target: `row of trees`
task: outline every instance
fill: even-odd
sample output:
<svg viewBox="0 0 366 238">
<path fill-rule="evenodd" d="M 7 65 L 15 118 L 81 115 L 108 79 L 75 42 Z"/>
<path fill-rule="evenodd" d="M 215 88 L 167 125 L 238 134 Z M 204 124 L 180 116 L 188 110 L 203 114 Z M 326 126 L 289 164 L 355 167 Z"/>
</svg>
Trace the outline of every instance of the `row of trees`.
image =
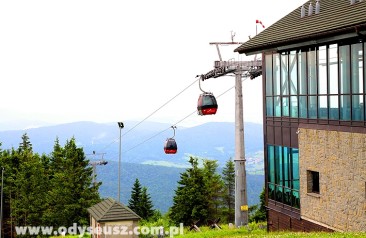
<svg viewBox="0 0 366 238">
<path fill-rule="evenodd" d="M 181 174 L 180 180 L 173 200 L 173 204 L 169 214 L 170 219 L 175 223 L 191 224 L 192 222 L 199 221 L 204 224 L 206 224 L 219 218 L 223 218 L 224 222 L 233 222 L 234 218 L 235 175 L 234 162 L 230 159 L 223 170 L 222 176 L 218 174 L 217 170 L 218 166 L 217 161 L 203 159 L 203 166 L 199 166 L 199 160 L 195 157 L 190 157 L 189 163 L 191 164 L 191 167 Z"/>
<path fill-rule="evenodd" d="M 176 224 L 183 222 L 185 224 L 192 224 L 198 221 L 202 224 L 208 224 L 219 219 L 224 222 L 233 223 L 235 218 L 235 164 L 230 158 L 224 167 L 221 175 L 217 172 L 218 166 L 217 161 L 211 160 L 203 159 L 203 166 L 199 166 L 199 159 L 195 157 L 190 157 L 189 163 L 192 165 L 181 175 L 173 200 L 173 205 L 169 212 L 170 219 Z M 266 218 L 266 213 L 264 197 L 264 189 L 261 195 L 261 204 L 250 207 L 250 221 L 264 221 Z"/>
<path fill-rule="evenodd" d="M 75 222 L 81 225 L 88 225 L 89 221 L 86 209 L 100 201 L 98 190 L 100 183 L 93 185 L 92 180 L 92 169 L 89 165 L 82 148 L 77 147 L 74 138 L 67 140 L 64 146 L 61 146 L 59 140 L 56 139 L 52 153 L 49 155 L 33 153 L 32 145 L 27 134 L 24 134 L 18 148 L 14 148 L 7 150 L 0 150 L 0 163 L 4 170 L 4 203 L 3 222 L 4 232 L 8 238 L 14 231 L 14 226 L 51 226 L 55 227 L 64 226 L 71 226 Z"/>
</svg>

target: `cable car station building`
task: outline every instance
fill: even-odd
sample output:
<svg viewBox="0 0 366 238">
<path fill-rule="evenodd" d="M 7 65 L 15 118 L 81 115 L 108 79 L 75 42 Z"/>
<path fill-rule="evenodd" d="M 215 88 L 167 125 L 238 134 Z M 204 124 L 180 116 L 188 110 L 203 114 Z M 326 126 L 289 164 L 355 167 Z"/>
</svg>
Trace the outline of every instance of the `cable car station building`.
<svg viewBox="0 0 366 238">
<path fill-rule="evenodd" d="M 263 93 L 265 166 L 266 178 L 266 202 L 268 209 L 268 230 L 320 231 L 366 231 L 366 66 L 366 0 L 321 0 L 319 1 L 308 1 L 239 47 L 234 51 L 248 55 L 262 54 L 262 65 Z"/>
</svg>

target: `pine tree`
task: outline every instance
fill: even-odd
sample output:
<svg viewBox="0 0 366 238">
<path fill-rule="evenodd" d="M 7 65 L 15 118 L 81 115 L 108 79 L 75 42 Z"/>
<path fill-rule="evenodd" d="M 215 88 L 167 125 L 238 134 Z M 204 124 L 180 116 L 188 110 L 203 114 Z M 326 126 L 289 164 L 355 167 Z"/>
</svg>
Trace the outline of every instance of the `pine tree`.
<svg viewBox="0 0 366 238">
<path fill-rule="evenodd" d="M 55 143 L 54 150 L 51 157 L 49 169 L 50 177 L 50 189 L 47 195 L 47 210 L 43 219 L 45 225 L 52 225 L 56 227 L 63 226 L 71 226 L 75 222 L 81 225 L 87 225 L 89 222 L 87 208 L 95 204 L 100 201 L 98 190 L 100 183 L 93 185 L 92 182 L 92 168 L 89 164 L 89 162 L 85 157 L 83 149 L 76 146 L 75 138 L 71 138 L 73 139 L 66 141 L 65 147 L 61 147 L 57 139 Z"/>
<path fill-rule="evenodd" d="M 128 202 L 128 207 L 137 214 L 139 215 L 141 214 L 140 207 L 140 203 L 142 195 L 142 190 L 141 185 L 138 179 L 136 177 L 135 183 L 134 181 L 133 187 L 131 193 L 131 197 Z"/>
<path fill-rule="evenodd" d="M 223 174 L 223 178 L 225 189 L 224 202 L 226 209 L 227 207 L 226 213 L 225 211 L 226 215 L 227 222 L 234 222 L 235 216 L 235 209 L 234 211 L 235 205 L 235 165 L 232 159 L 230 158 L 226 163 L 222 173 Z"/>
<path fill-rule="evenodd" d="M 140 212 L 139 216 L 144 219 L 147 220 L 154 215 L 153 205 L 151 199 L 150 195 L 147 192 L 147 188 L 145 187 L 142 188 L 141 199 L 139 205 L 139 209 L 138 209 Z"/>
<path fill-rule="evenodd" d="M 209 213 L 208 215 L 209 210 L 208 205 L 207 194 L 205 190 L 204 175 L 203 170 L 198 167 L 198 159 L 191 156 L 189 161 L 191 165 L 191 167 L 181 174 L 180 180 L 178 182 L 178 187 L 176 191 L 173 200 L 173 205 L 171 208 L 169 216 L 175 224 L 183 223 L 187 225 L 191 224 L 192 222 L 199 221 L 202 223 L 206 223 L 208 219 Z"/>
<path fill-rule="evenodd" d="M 28 136 L 27 133 L 24 133 L 21 138 L 22 140 L 22 141 L 19 145 L 18 151 L 21 152 L 28 151 L 32 151 L 32 145 Z"/>
<path fill-rule="evenodd" d="M 207 199 L 209 219 L 212 221 L 218 219 L 220 215 L 220 209 L 219 209 L 222 205 L 222 201 L 223 191 L 224 185 L 221 177 L 216 171 L 218 167 L 217 161 L 211 160 L 209 160 L 205 159 L 203 165 L 204 181 L 205 187 L 206 199 Z"/>
<path fill-rule="evenodd" d="M 259 207 L 258 209 L 258 205 L 254 205 L 252 211 L 253 209 L 253 215 L 251 215 L 249 221 L 251 222 L 256 221 L 254 222 L 266 221 L 267 217 L 267 213 L 265 205 L 265 187 L 263 187 L 263 189 L 260 195 L 260 202 Z"/>
</svg>

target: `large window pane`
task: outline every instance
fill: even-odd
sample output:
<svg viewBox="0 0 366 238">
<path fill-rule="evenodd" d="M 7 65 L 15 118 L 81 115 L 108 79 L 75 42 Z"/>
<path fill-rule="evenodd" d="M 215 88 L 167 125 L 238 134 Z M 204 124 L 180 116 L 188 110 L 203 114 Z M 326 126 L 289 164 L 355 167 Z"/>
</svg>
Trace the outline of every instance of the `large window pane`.
<svg viewBox="0 0 366 238">
<path fill-rule="evenodd" d="M 351 119 L 351 109 L 350 96 L 348 95 L 341 95 L 340 98 L 340 120 L 350 121 L 349 120 Z"/>
<path fill-rule="evenodd" d="M 332 94 L 338 94 L 338 47 L 337 49 L 338 45 L 336 44 L 332 44 L 334 45 L 330 45 L 328 51 L 328 58 L 329 66 L 328 70 L 329 78 L 329 93 Z"/>
<path fill-rule="evenodd" d="M 276 96 L 278 97 L 274 97 L 274 107 L 275 113 L 274 111 L 274 116 L 279 117 L 281 117 L 281 106 L 282 102 L 280 96 Z"/>
<path fill-rule="evenodd" d="M 292 148 L 292 167 L 293 185 L 293 189 L 299 190 L 300 188 L 299 181 L 300 177 L 299 170 L 299 158 L 298 149 Z"/>
<path fill-rule="evenodd" d="M 340 93 L 343 94 L 349 94 L 350 92 L 350 46 L 348 45 L 344 45 L 346 46 L 340 46 L 339 50 L 340 68 Z"/>
<path fill-rule="evenodd" d="M 266 116 L 272 117 L 273 115 L 273 97 L 266 97 Z"/>
<path fill-rule="evenodd" d="M 319 118 L 322 119 L 328 119 L 328 109 L 327 100 L 327 96 L 319 96 L 319 101 L 318 106 L 319 104 L 319 111 L 318 109 L 319 114 Z"/>
<path fill-rule="evenodd" d="M 293 197 L 292 206 L 296 208 L 300 209 L 300 196 L 298 191 L 293 191 Z"/>
<path fill-rule="evenodd" d="M 318 57 L 318 78 L 319 76 L 318 83 L 319 81 L 318 88 L 318 93 L 321 94 L 327 94 L 327 61 L 326 46 L 321 46 L 320 48 L 319 46 Z"/>
<path fill-rule="evenodd" d="M 267 152 L 268 170 L 268 182 L 270 182 L 274 183 L 275 181 L 275 166 L 274 157 L 275 159 L 274 150 L 274 146 L 270 146 L 270 144 L 267 148 Z"/>
<path fill-rule="evenodd" d="M 276 173 L 275 183 L 278 184 L 283 184 L 283 180 L 282 165 L 283 165 L 282 160 L 282 147 L 278 146 L 274 146 L 275 153 L 275 169 Z"/>
<path fill-rule="evenodd" d="M 275 200 L 275 185 L 273 184 L 268 184 L 268 198 L 274 200 Z"/>
<path fill-rule="evenodd" d="M 283 112 L 282 116 L 284 116 L 288 117 L 289 115 L 289 97 L 283 97 L 282 100 L 282 114 Z"/>
<path fill-rule="evenodd" d="M 309 118 L 316 119 L 317 117 L 317 96 L 309 96 Z"/>
<path fill-rule="evenodd" d="M 298 101 L 297 96 L 291 96 L 290 99 L 290 117 L 292 117 L 297 118 L 298 116 Z"/>
<path fill-rule="evenodd" d="M 273 95 L 280 95 L 281 88 L 280 79 L 280 59 L 279 54 L 274 54 L 273 57 Z"/>
<path fill-rule="evenodd" d="M 363 74 L 362 69 L 363 71 L 363 58 L 362 47 L 362 43 L 357 43 L 359 44 L 352 44 L 351 47 L 351 77 L 352 89 L 352 93 L 363 93 Z"/>
<path fill-rule="evenodd" d="M 329 119 L 332 120 L 339 120 L 339 109 L 338 96 L 329 96 Z"/>
<path fill-rule="evenodd" d="M 298 59 L 299 63 L 298 67 L 299 73 L 298 71 L 299 86 L 298 84 L 299 90 L 299 94 L 303 95 L 307 94 L 307 70 L 306 63 L 307 59 L 306 52 L 301 52 L 301 50 L 298 54 Z"/>
<path fill-rule="evenodd" d="M 300 111 L 299 117 L 302 118 L 307 118 L 307 97 L 305 96 L 299 96 L 299 113 Z"/>
<path fill-rule="evenodd" d="M 363 95 L 353 95 L 352 98 L 352 120 L 359 121 L 363 121 L 364 119 L 364 108 Z"/>
<path fill-rule="evenodd" d="M 272 76 L 272 54 L 267 54 L 269 55 L 265 55 L 265 59 L 266 75 L 266 96 L 270 96 L 273 95 L 272 89 L 273 91 Z"/>
<path fill-rule="evenodd" d="M 291 51 L 289 57 L 289 68 L 290 86 L 290 94 L 293 95 L 297 95 L 297 58 L 296 51 Z"/>
<path fill-rule="evenodd" d="M 289 155 L 290 153 L 290 148 L 288 147 L 283 147 L 283 170 L 284 186 L 287 187 L 291 187 L 290 174 L 291 176 L 291 167 L 290 160 L 291 156 Z"/>
<path fill-rule="evenodd" d="M 283 188 L 282 186 L 276 185 L 276 201 L 283 203 L 281 202 L 283 202 Z"/>
<path fill-rule="evenodd" d="M 317 75 L 316 56 L 316 51 L 314 50 L 310 50 L 308 53 L 308 84 L 309 94 L 317 94 Z"/>
<path fill-rule="evenodd" d="M 282 95 L 289 95 L 288 70 L 288 55 L 286 54 L 281 54 L 281 87 L 281 91 Z"/>
</svg>

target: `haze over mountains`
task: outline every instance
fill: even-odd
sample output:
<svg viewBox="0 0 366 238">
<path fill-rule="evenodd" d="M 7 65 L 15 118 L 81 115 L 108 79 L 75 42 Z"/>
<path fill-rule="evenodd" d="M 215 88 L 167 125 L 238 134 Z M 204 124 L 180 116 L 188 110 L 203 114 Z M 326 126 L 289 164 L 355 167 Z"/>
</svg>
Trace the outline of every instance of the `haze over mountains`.
<svg viewBox="0 0 366 238">
<path fill-rule="evenodd" d="M 234 142 L 235 128 L 234 123 L 226 122 L 212 122 L 189 128 L 177 127 L 175 138 L 178 146 L 178 154 L 166 155 L 163 150 L 164 142 L 168 137 L 172 137 L 174 133 L 169 124 L 153 122 L 144 122 L 138 125 L 133 121 L 125 121 L 125 126 L 122 130 L 122 179 L 121 199 L 123 203 L 127 203 L 134 180 L 138 178 L 143 186 L 147 187 L 156 208 L 164 212 L 170 207 L 180 174 L 189 165 L 187 161 L 191 155 L 203 158 L 217 160 L 221 169 L 229 158 L 234 158 L 235 148 Z M 29 136 L 34 152 L 49 154 L 53 149 L 54 143 L 57 137 L 62 145 L 70 138 L 75 137 L 78 146 L 82 147 L 88 159 L 92 161 L 104 159 L 108 161 L 107 166 L 97 166 L 97 180 L 103 182 L 100 190 L 102 197 L 117 197 L 117 182 L 119 150 L 119 130 L 117 123 L 75 122 L 71 123 L 20 130 L 4 130 L 0 132 L 1 149 L 17 148 L 21 140 L 21 136 L 25 133 Z M 248 174 L 255 172 L 260 175 L 248 175 L 248 192 L 249 204 L 255 204 L 259 201 L 258 197 L 263 187 L 264 180 L 263 175 L 263 141 L 262 124 L 245 123 L 245 142 Z"/>
</svg>

